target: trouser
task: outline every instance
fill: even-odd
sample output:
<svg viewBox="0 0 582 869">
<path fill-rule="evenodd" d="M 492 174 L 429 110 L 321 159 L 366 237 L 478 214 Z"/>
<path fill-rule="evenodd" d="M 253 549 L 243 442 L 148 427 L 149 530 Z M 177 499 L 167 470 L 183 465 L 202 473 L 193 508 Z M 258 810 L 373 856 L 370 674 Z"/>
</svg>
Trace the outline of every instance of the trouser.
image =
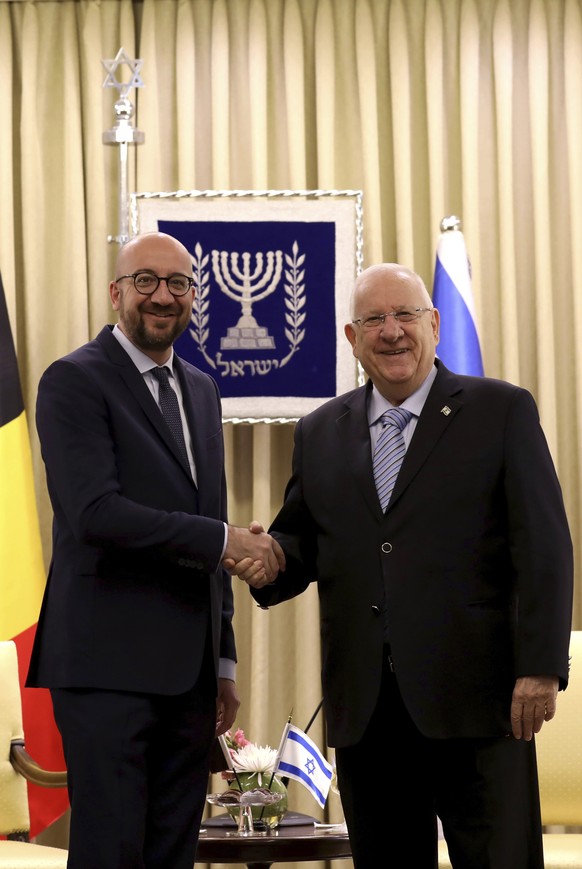
<svg viewBox="0 0 582 869">
<path fill-rule="evenodd" d="M 216 700 L 210 693 L 195 688 L 185 694 L 168 696 L 87 689 L 52 689 L 52 695 L 56 722 L 61 733 L 68 773 L 71 813 L 68 869 L 192 869 L 208 783 L 210 749 L 215 734 Z"/>
<path fill-rule="evenodd" d="M 378 854 L 401 852 L 406 864 L 417 869 L 434 869 L 437 865 L 437 815 L 441 820 L 453 869 L 543 869 L 542 835 L 534 740 L 527 742 L 509 737 L 490 739 L 428 739 L 420 734 L 404 707 L 398 687 L 397 674 L 392 673 L 386 659 L 379 701 L 363 738 L 357 745 L 335 749 L 338 783 L 350 839 L 355 869 L 378 869 Z"/>
</svg>

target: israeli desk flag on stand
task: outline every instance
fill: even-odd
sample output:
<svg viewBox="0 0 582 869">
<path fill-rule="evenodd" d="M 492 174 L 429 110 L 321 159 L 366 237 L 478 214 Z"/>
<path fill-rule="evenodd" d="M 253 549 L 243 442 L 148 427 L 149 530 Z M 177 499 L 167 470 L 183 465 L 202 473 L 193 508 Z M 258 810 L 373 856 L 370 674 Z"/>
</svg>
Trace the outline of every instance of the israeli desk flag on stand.
<svg viewBox="0 0 582 869">
<path fill-rule="evenodd" d="M 305 733 L 295 726 L 287 722 L 280 744 L 274 769 L 299 782 L 308 790 L 322 808 L 324 808 L 331 784 L 333 769 L 329 762 L 325 759 L 315 744 Z"/>
<path fill-rule="evenodd" d="M 441 314 L 439 343 L 437 347 L 437 355 L 450 370 L 456 373 L 481 376 L 484 374 L 476 322 L 471 283 L 470 265 L 467 253 L 463 234 L 460 230 L 460 220 L 454 215 L 441 220 L 441 233 L 437 248 L 432 302 Z"/>
</svg>

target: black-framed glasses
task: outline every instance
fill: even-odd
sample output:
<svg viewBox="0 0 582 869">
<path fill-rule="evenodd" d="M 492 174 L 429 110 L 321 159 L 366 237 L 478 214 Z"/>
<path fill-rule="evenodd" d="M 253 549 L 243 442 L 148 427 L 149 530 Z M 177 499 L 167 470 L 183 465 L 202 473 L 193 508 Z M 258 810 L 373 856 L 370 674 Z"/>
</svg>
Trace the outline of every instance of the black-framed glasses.
<svg viewBox="0 0 582 869">
<path fill-rule="evenodd" d="M 165 281 L 169 291 L 172 295 L 177 297 L 185 295 L 191 288 L 193 284 L 192 278 L 180 273 L 176 273 L 166 276 L 160 276 L 148 271 L 139 271 L 133 274 L 122 275 L 114 280 L 117 282 L 125 278 L 131 278 L 137 292 L 144 295 L 152 295 L 158 288 L 161 281 Z"/>
<path fill-rule="evenodd" d="M 387 317 L 393 317 L 396 322 L 405 324 L 413 322 L 421 317 L 424 312 L 435 310 L 433 308 L 417 307 L 412 308 L 406 308 L 398 310 L 370 316 L 364 319 L 360 318 L 352 320 L 352 324 L 361 326 L 363 330 L 370 331 L 380 328 L 383 326 Z"/>
</svg>

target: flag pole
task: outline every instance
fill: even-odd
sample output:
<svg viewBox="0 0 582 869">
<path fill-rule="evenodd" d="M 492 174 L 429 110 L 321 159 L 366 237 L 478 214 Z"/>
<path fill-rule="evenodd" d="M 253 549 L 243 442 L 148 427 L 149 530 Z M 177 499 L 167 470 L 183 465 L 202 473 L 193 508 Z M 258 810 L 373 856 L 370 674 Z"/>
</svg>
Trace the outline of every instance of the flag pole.
<svg viewBox="0 0 582 869">
<path fill-rule="evenodd" d="M 292 719 L 292 709 L 284 728 L 283 732 L 277 752 L 270 782 L 269 787 L 270 788 L 280 761 L 284 746 Z"/>
<path fill-rule="evenodd" d="M 292 719 L 293 708 L 288 717 L 288 719 L 285 725 L 278 749 L 276 755 L 272 773 L 269 781 L 268 788 L 270 790 L 280 761 L 283 749 Z M 258 820 L 262 820 L 265 807 L 263 806 Z"/>
<path fill-rule="evenodd" d="M 102 88 L 113 87 L 118 89 L 119 97 L 114 107 L 116 119 L 113 127 L 103 133 L 102 140 L 104 145 L 119 145 L 119 235 L 107 235 L 107 241 L 124 245 L 129 239 L 128 150 L 128 146 L 142 144 L 145 139 L 145 134 L 133 125 L 134 106 L 127 96 L 131 89 L 143 87 L 143 82 L 140 75 L 142 60 L 129 58 L 124 48 L 120 48 L 115 58 L 101 61 L 102 66 L 108 71 Z M 126 63 L 132 73 L 129 82 L 120 81 L 116 75 L 118 68 Z"/>
<path fill-rule="evenodd" d="M 322 698 L 313 714 L 304 730 L 305 733 L 307 734 L 310 728 L 322 707 L 323 703 L 323 698 Z"/>
</svg>

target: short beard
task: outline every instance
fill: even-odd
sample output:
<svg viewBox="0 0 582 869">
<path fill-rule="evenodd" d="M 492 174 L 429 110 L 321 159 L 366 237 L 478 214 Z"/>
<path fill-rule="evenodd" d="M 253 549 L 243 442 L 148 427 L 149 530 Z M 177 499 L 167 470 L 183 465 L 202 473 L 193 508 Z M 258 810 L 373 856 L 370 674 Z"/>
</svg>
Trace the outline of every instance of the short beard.
<svg viewBox="0 0 582 869">
<path fill-rule="evenodd" d="M 190 318 L 190 311 L 186 310 L 175 318 L 173 326 L 170 332 L 165 331 L 157 333 L 154 329 L 146 330 L 145 319 L 138 309 L 127 312 L 122 295 L 119 313 L 125 334 L 138 348 L 144 351 L 161 351 L 169 349 L 175 341 L 187 328 Z"/>
<path fill-rule="evenodd" d="M 165 350 L 170 348 L 178 337 L 184 332 L 186 327 L 176 320 L 171 331 L 157 334 L 152 331 L 148 331 L 145 326 L 144 321 L 140 319 L 133 326 L 131 337 L 136 346 L 143 350 Z"/>
</svg>

